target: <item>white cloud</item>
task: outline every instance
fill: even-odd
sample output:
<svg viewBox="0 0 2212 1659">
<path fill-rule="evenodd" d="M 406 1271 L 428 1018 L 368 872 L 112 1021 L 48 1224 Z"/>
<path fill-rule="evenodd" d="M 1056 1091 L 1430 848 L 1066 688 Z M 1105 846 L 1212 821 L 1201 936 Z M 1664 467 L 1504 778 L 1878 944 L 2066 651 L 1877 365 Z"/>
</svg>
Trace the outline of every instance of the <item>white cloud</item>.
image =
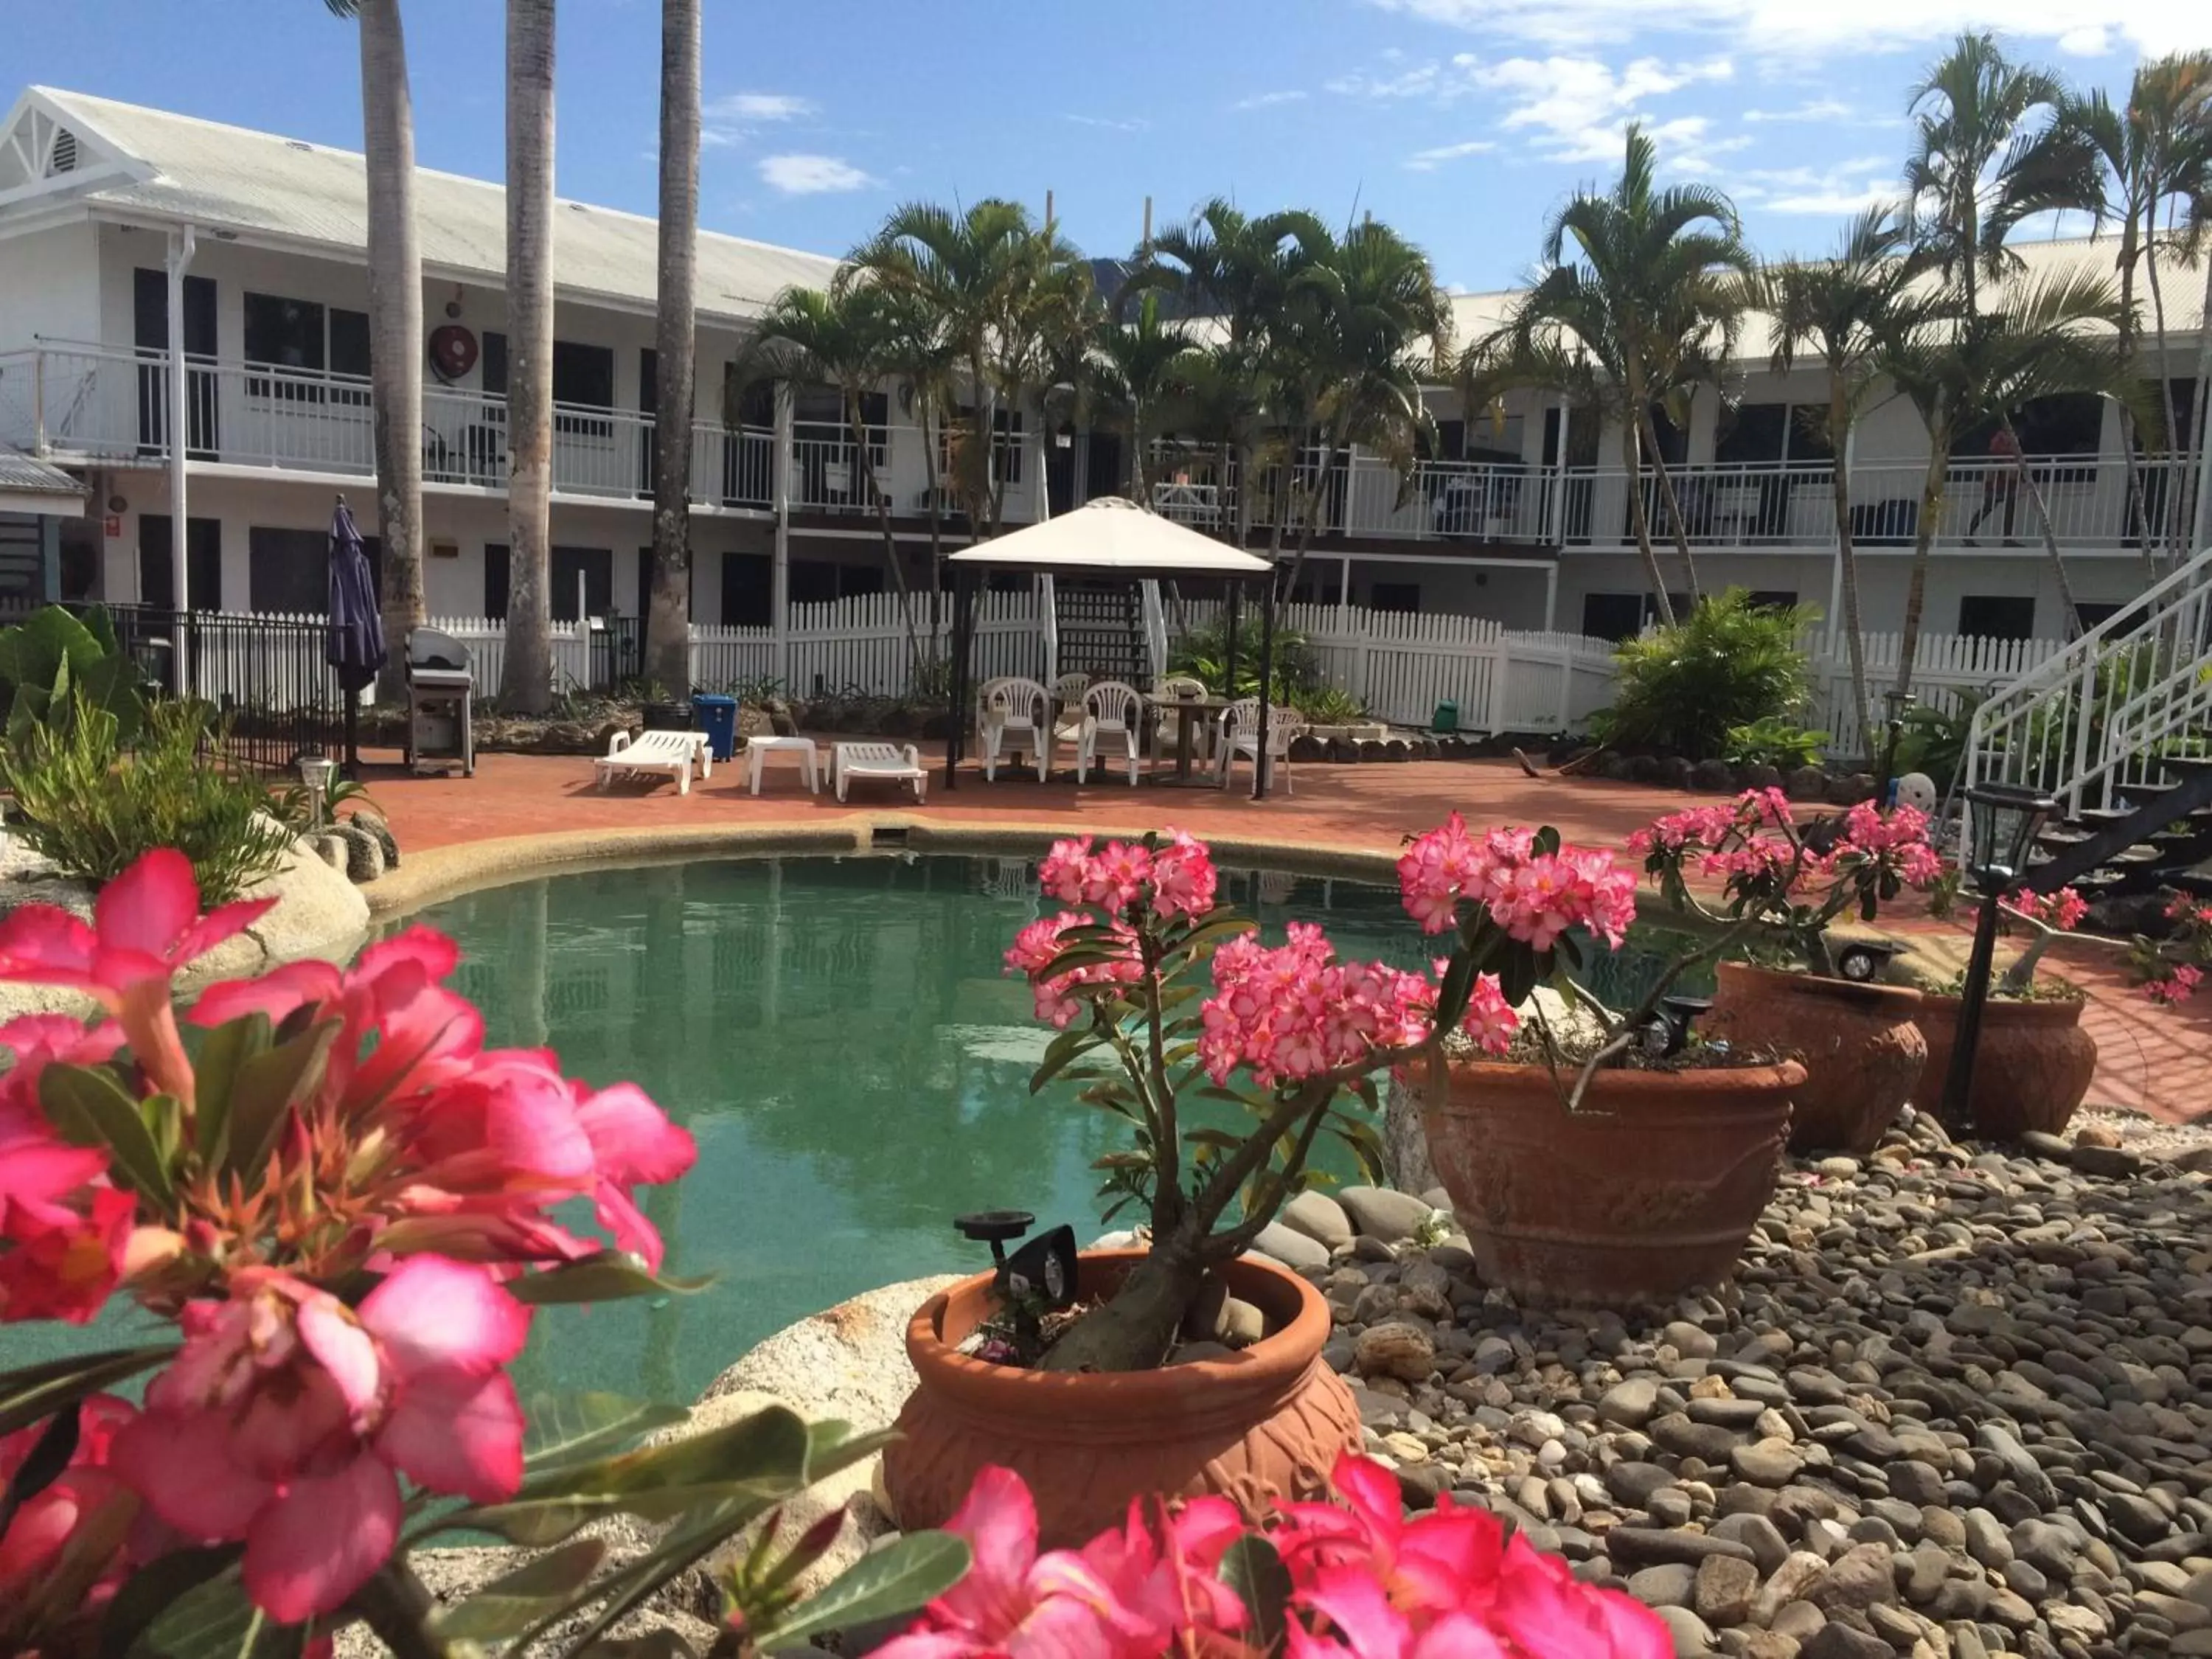
<svg viewBox="0 0 2212 1659">
<path fill-rule="evenodd" d="M 703 112 L 709 118 L 742 124 L 755 124 L 788 121 L 813 114 L 817 107 L 811 100 L 795 94 L 752 92 L 740 92 L 709 100 Z"/>
<path fill-rule="evenodd" d="M 1278 106 L 1305 100 L 1309 94 L 1303 89 L 1281 89 L 1254 94 L 1240 100 L 1230 106 L 1233 112 L 1245 112 Z"/>
<path fill-rule="evenodd" d="M 1804 0 L 1678 0 L 1658 14 L 1644 0 L 1368 0 L 1376 7 L 1446 25 L 1562 46 L 1646 40 L 1663 30 L 1724 37 L 1734 49 L 1759 54 L 1803 54 L 1823 51 L 1875 52 L 1942 43 L 1964 28 L 1991 28 L 2020 41 L 2087 40 L 2091 30 L 2106 30 L 2138 52 L 2150 55 L 2212 44 L 2212 8 L 2177 0 L 1857 0 L 1850 5 L 1809 4 Z"/>
<path fill-rule="evenodd" d="M 1893 157 L 1856 157 L 1824 167 L 1807 167 L 1745 170 L 1722 179 L 1741 206 L 1781 214 L 1829 216 L 1851 215 L 1880 203 L 1895 200 L 1899 193 L 1896 164 Z"/>
<path fill-rule="evenodd" d="M 1119 132 L 1136 132 L 1148 130 L 1150 122 L 1142 118 L 1114 118 L 1073 113 L 1063 113 L 1062 118 L 1073 124 Z"/>
<path fill-rule="evenodd" d="M 757 165 L 760 176 L 768 185 L 781 193 L 794 195 L 846 192 L 864 189 L 878 183 L 872 176 L 840 158 L 812 154 L 785 154 L 762 157 Z"/>
<path fill-rule="evenodd" d="M 1747 123 L 1836 123 L 1852 119 L 1856 114 L 1850 106 L 1832 97 L 1808 100 L 1793 108 L 1782 110 L 1747 109 L 1741 112 L 1741 119 Z"/>
<path fill-rule="evenodd" d="M 1432 170 L 1442 163 L 1473 155 L 1494 152 L 1498 147 L 1493 140 L 1476 140 L 1463 142 L 1423 150 L 1408 158 L 1405 164 L 1410 169 L 1419 171 Z"/>
<path fill-rule="evenodd" d="M 2058 49 L 2070 55 L 2084 57 L 2103 57 L 2112 50 L 2110 31 L 2101 25 L 2089 25 L 2069 30 L 2058 38 Z"/>
</svg>

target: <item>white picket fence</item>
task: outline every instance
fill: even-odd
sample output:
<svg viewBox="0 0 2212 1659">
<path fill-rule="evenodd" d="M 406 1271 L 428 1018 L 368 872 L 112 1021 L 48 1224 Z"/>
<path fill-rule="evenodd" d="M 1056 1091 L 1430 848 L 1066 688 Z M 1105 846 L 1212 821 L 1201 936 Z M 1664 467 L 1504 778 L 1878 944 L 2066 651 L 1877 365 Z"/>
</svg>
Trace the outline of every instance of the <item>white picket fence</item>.
<svg viewBox="0 0 2212 1659">
<path fill-rule="evenodd" d="M 1446 614 L 1378 611 L 1358 606 L 1301 605 L 1284 607 L 1279 623 L 1305 635 L 1323 678 L 1363 701 L 1372 715 L 1395 723 L 1427 726 L 1444 702 L 1455 705 L 1460 729 L 1475 732 L 1565 730 L 1578 725 L 1608 700 L 1613 672 L 1610 643 L 1579 635 L 1512 630 L 1491 619 Z"/>
<path fill-rule="evenodd" d="M 1921 706 L 1952 712 L 1960 706 L 1963 693 L 1977 697 L 2037 667 L 2065 647 L 2063 641 L 2051 639 L 2008 640 L 1972 635 L 1923 634 L 1919 640 L 1910 689 Z M 1806 726 L 1826 732 L 1832 747 L 1854 753 L 1860 745 L 1858 730 L 1851 717 L 1852 689 L 1848 647 L 1839 636 L 1830 649 L 1824 638 L 1808 641 L 1814 673 L 1813 700 Z M 1881 693 L 1893 686 L 1904 643 L 1900 633 L 1875 633 L 1863 636 L 1869 713 L 1878 741 L 1887 712 Z"/>
</svg>

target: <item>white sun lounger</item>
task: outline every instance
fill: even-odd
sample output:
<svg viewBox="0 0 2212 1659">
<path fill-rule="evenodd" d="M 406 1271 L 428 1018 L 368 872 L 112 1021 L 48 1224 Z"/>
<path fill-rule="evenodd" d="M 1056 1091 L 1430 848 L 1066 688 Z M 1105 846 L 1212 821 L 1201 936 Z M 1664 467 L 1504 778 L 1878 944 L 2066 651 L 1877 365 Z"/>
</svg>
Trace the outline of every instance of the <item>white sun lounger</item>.
<svg viewBox="0 0 2212 1659">
<path fill-rule="evenodd" d="M 840 803 L 846 801 L 848 783 L 856 779 L 911 782 L 918 805 L 926 801 L 927 776 L 915 744 L 899 746 L 880 742 L 839 742 L 835 746 L 832 768 L 834 789 Z"/>
<path fill-rule="evenodd" d="M 617 731 L 611 738 L 608 753 L 595 761 L 599 788 L 603 792 L 616 776 L 658 776 L 675 779 L 680 794 L 688 794 L 695 764 L 702 780 L 711 776 L 712 761 L 708 734 L 701 732 L 647 731 L 634 738 L 626 731 Z"/>
</svg>

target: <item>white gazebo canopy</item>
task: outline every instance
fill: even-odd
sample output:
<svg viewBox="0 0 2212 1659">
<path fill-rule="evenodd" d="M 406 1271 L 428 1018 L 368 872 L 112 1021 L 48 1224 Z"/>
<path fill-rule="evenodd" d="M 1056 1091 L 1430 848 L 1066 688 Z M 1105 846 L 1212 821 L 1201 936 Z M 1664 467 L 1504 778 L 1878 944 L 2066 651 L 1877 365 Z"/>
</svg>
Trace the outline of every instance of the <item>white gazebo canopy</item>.
<svg viewBox="0 0 2212 1659">
<path fill-rule="evenodd" d="M 1180 525 L 1123 497 L 1100 497 L 1075 510 L 949 555 L 948 564 L 1048 573 L 1097 573 L 1166 578 L 1205 576 L 1233 579 L 1267 575 L 1273 568 L 1267 560 Z"/>
</svg>

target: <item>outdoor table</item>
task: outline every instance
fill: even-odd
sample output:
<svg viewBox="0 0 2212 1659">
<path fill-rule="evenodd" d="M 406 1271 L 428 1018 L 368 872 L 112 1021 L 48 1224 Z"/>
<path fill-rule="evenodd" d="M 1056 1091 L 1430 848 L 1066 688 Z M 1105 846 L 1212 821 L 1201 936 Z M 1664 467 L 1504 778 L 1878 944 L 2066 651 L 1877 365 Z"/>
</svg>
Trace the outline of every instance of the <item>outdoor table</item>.
<svg viewBox="0 0 2212 1659">
<path fill-rule="evenodd" d="M 1195 722 L 1188 717 L 1177 720 L 1175 772 L 1164 777 L 1155 773 L 1152 781 L 1165 787 L 1212 787 L 1212 780 L 1191 777 L 1192 738 Z M 1189 714 L 1217 714 L 1231 707 L 1233 700 L 1211 695 L 1202 697 L 1178 696 L 1146 693 L 1139 695 L 1143 703 L 1156 710 L 1176 710 Z"/>
</svg>

